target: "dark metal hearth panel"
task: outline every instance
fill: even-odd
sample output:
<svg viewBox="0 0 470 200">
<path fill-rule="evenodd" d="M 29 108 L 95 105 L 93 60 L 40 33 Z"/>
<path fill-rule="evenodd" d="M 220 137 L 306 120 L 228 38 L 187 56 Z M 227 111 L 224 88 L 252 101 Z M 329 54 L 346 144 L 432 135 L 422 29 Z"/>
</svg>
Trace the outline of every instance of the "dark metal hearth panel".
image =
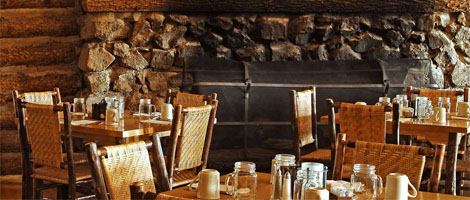
<svg viewBox="0 0 470 200">
<path fill-rule="evenodd" d="M 279 147 L 277 139 L 287 139 L 291 136 L 289 106 L 289 89 L 302 90 L 311 85 L 317 86 L 317 108 L 318 116 L 326 115 L 325 98 L 332 98 L 337 101 L 351 102 L 364 101 L 370 104 L 375 104 L 381 96 L 387 95 L 392 97 L 404 90 L 408 84 L 419 86 L 433 86 L 434 81 L 430 72 L 430 61 L 409 59 L 340 61 L 293 61 L 271 62 L 242 62 L 208 58 L 187 58 L 185 62 L 185 73 L 191 74 L 194 79 L 191 92 L 203 94 L 214 92 L 218 93 L 219 105 L 217 116 L 218 121 L 214 131 L 213 148 L 231 148 L 256 146 L 271 149 Z M 267 141 L 277 141 L 269 145 Z"/>
</svg>

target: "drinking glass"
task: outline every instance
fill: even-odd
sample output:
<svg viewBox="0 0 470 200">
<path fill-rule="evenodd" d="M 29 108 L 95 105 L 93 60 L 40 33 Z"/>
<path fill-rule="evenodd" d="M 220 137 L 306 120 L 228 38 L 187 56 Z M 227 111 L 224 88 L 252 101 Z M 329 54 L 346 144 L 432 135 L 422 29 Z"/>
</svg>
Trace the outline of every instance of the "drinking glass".
<svg viewBox="0 0 470 200">
<path fill-rule="evenodd" d="M 416 103 L 415 107 L 416 115 L 418 118 L 418 122 L 422 122 L 426 115 L 427 99 L 428 101 L 427 97 L 416 97 L 416 99 L 415 103 Z"/>
<path fill-rule="evenodd" d="M 257 175 L 255 171 L 256 167 L 255 163 L 251 162 L 240 161 L 235 163 L 234 172 L 230 173 L 226 178 L 225 185 L 227 189 L 226 193 L 230 195 L 234 195 L 234 199 L 247 199 L 254 200 L 256 199 L 257 183 Z M 232 178 L 232 190 L 228 190 L 230 181 Z"/>
<path fill-rule="evenodd" d="M 425 110 L 425 119 L 430 119 L 434 112 L 433 106 L 432 105 L 432 101 L 430 100 L 428 100 L 427 103 Z"/>
<path fill-rule="evenodd" d="M 366 164 L 354 164 L 353 173 L 351 176 L 351 185 L 353 189 L 354 194 L 353 199 L 374 199 L 381 194 L 383 189 L 382 178 L 378 175 L 375 174 L 375 166 Z"/>
<path fill-rule="evenodd" d="M 448 98 L 445 98 L 445 103 L 443 103 L 443 105 L 446 109 L 447 113 L 447 117 L 451 116 L 450 115 L 451 109 L 451 102 L 450 97 L 446 97 Z"/>
<path fill-rule="evenodd" d="M 139 109 L 139 119 L 142 120 L 148 120 L 153 118 L 152 115 L 154 112 L 155 114 L 155 106 L 151 104 L 151 99 L 142 99 L 140 100 Z"/>
<path fill-rule="evenodd" d="M 85 99 L 83 98 L 74 98 L 73 109 L 73 113 L 74 119 L 81 120 L 85 119 L 86 115 L 86 108 Z"/>
</svg>

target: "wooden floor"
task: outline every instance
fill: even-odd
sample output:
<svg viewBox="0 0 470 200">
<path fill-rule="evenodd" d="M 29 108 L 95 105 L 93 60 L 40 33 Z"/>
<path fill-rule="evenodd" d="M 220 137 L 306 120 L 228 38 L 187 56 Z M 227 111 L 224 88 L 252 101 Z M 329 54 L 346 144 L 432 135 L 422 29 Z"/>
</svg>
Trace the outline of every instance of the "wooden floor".
<svg viewBox="0 0 470 200">
<path fill-rule="evenodd" d="M 7 175 L 5 176 L 0 176 L 0 199 L 3 200 L 20 200 L 21 198 L 21 175 Z M 56 198 L 56 193 L 55 189 L 50 189 L 45 191 L 44 192 L 44 197 L 49 198 Z"/>
</svg>

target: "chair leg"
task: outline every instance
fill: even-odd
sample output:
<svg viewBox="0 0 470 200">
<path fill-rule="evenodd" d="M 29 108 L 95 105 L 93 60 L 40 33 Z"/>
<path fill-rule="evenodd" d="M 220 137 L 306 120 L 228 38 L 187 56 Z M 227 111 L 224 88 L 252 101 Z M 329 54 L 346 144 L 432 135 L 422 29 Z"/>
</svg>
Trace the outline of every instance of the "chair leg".
<svg viewBox="0 0 470 200">
<path fill-rule="evenodd" d="M 25 174 L 23 171 L 22 180 L 22 199 L 33 199 L 33 180 L 30 176 L 29 174 Z"/>
<path fill-rule="evenodd" d="M 57 188 L 57 199 L 68 199 L 68 185 L 59 185 Z"/>
<path fill-rule="evenodd" d="M 34 199 L 38 199 L 41 200 L 43 197 L 43 193 L 42 189 L 43 185 L 43 180 L 37 179 L 35 179 L 33 180 L 34 184 Z"/>
</svg>

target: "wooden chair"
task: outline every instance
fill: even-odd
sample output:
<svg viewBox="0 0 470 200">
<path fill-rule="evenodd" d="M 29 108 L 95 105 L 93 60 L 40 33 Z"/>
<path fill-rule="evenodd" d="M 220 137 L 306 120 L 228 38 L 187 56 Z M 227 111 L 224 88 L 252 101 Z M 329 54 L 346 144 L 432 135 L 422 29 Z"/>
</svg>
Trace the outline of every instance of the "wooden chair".
<svg viewBox="0 0 470 200">
<path fill-rule="evenodd" d="M 380 175 L 385 182 L 385 177 L 390 173 L 402 173 L 407 175 L 411 183 L 418 191 L 419 189 L 424 168 L 426 156 L 432 158 L 432 169 L 430 179 L 427 186 L 427 191 L 432 192 L 438 192 L 438 188 L 441 175 L 441 170 L 443 162 L 445 145 L 441 144 L 438 145 L 433 149 L 422 147 L 403 145 L 390 144 L 367 142 L 360 141 L 350 142 L 347 141 L 345 132 L 338 135 L 336 158 L 333 173 L 333 180 L 341 180 L 343 177 L 343 169 L 346 150 L 346 147 L 355 148 L 354 151 L 353 163 L 371 164 L 376 166 L 376 174 Z"/>
<path fill-rule="evenodd" d="M 413 94 L 417 94 L 419 96 L 427 97 L 431 100 L 434 107 L 438 106 L 437 105 L 438 99 L 440 97 L 450 97 L 451 101 L 451 112 L 456 112 L 456 105 L 458 97 L 459 96 L 463 96 L 463 98 L 465 102 L 469 102 L 470 100 L 470 89 L 469 87 L 465 87 L 463 91 L 439 90 L 433 89 L 418 89 L 411 87 L 413 86 L 408 86 L 406 91 L 407 97 L 410 102 Z"/>
<path fill-rule="evenodd" d="M 330 144 L 332 151 L 331 160 L 335 160 L 334 156 L 335 156 L 334 150 L 336 149 L 336 136 L 337 134 L 336 129 L 335 108 L 339 110 L 339 124 L 341 132 L 347 132 L 351 141 L 361 140 L 362 141 L 384 143 L 386 142 L 386 125 L 385 112 L 392 111 L 394 117 L 392 120 L 393 126 L 392 130 L 393 144 L 399 144 L 399 120 L 399 108 L 398 104 L 394 104 L 393 107 L 389 107 L 369 105 L 365 106 L 339 102 L 334 102 L 331 98 L 327 98 L 326 101 L 328 116 L 328 127 L 331 138 Z M 347 154 L 347 162 L 348 163 L 352 155 Z"/>
<path fill-rule="evenodd" d="M 29 199 L 33 198 L 33 193 L 35 198 L 42 198 L 42 190 L 49 187 L 58 187 L 58 198 L 76 199 L 77 195 L 78 186 L 91 181 L 91 175 L 87 165 L 81 165 L 87 159 L 79 154 L 74 154 L 72 146 L 70 103 L 63 103 L 63 106 L 43 105 L 27 103 L 22 99 L 17 99 L 17 108 L 19 112 L 19 134 L 22 153 L 23 183 L 22 195 L 23 199 Z M 61 130 L 59 111 L 62 111 L 64 116 L 64 129 Z M 48 185 L 43 184 L 44 181 L 55 183 Z M 27 111 L 27 121 L 25 114 Z M 64 136 L 61 131 L 65 132 Z"/>
<path fill-rule="evenodd" d="M 131 199 L 131 193 L 129 186 L 136 182 L 140 182 L 143 190 L 155 193 L 156 191 L 148 149 L 151 149 L 151 153 L 153 160 L 157 166 L 155 166 L 158 183 L 158 192 L 168 191 L 170 187 L 159 136 L 155 135 L 150 137 L 150 140 L 132 143 L 109 146 L 102 147 L 98 149 L 96 143 L 92 142 L 86 144 L 87 153 L 93 176 L 96 186 L 96 194 L 99 199 Z"/>
<path fill-rule="evenodd" d="M 165 98 L 165 103 L 169 103 L 175 106 L 177 105 L 181 105 L 184 107 L 182 108 L 209 105 L 212 101 L 217 99 L 217 94 L 215 93 L 210 94 L 212 95 L 204 95 L 185 93 L 177 92 L 170 89 L 168 89 Z"/>
<path fill-rule="evenodd" d="M 198 171 L 206 168 L 209 152 L 216 111 L 217 109 L 218 101 L 214 99 L 210 105 L 183 108 L 182 105 L 177 105 L 175 111 L 173 119 L 169 145 L 167 149 L 167 156 L 166 163 L 170 181 L 172 187 L 180 186 L 189 183 L 193 178 L 197 176 Z"/>
<path fill-rule="evenodd" d="M 54 88 L 54 90 L 52 91 L 36 92 L 29 92 L 21 93 L 17 90 L 12 91 L 13 103 L 16 117 L 18 117 L 18 112 L 17 108 L 16 103 L 19 98 L 24 100 L 24 102 L 39 104 L 46 105 L 57 105 L 62 102 L 61 101 L 61 97 L 59 88 Z"/>
<path fill-rule="evenodd" d="M 332 164 L 331 159 L 331 149 L 318 149 L 317 129 L 316 110 L 316 87 L 312 86 L 308 89 L 303 91 L 298 92 L 294 90 L 290 90 L 291 108 L 291 124 L 293 136 L 293 154 L 297 157 L 298 162 L 309 161 L 315 161 L 320 162 L 326 164 Z M 301 153 L 301 148 L 312 143 L 314 151 L 310 153 L 303 155 Z"/>
</svg>

